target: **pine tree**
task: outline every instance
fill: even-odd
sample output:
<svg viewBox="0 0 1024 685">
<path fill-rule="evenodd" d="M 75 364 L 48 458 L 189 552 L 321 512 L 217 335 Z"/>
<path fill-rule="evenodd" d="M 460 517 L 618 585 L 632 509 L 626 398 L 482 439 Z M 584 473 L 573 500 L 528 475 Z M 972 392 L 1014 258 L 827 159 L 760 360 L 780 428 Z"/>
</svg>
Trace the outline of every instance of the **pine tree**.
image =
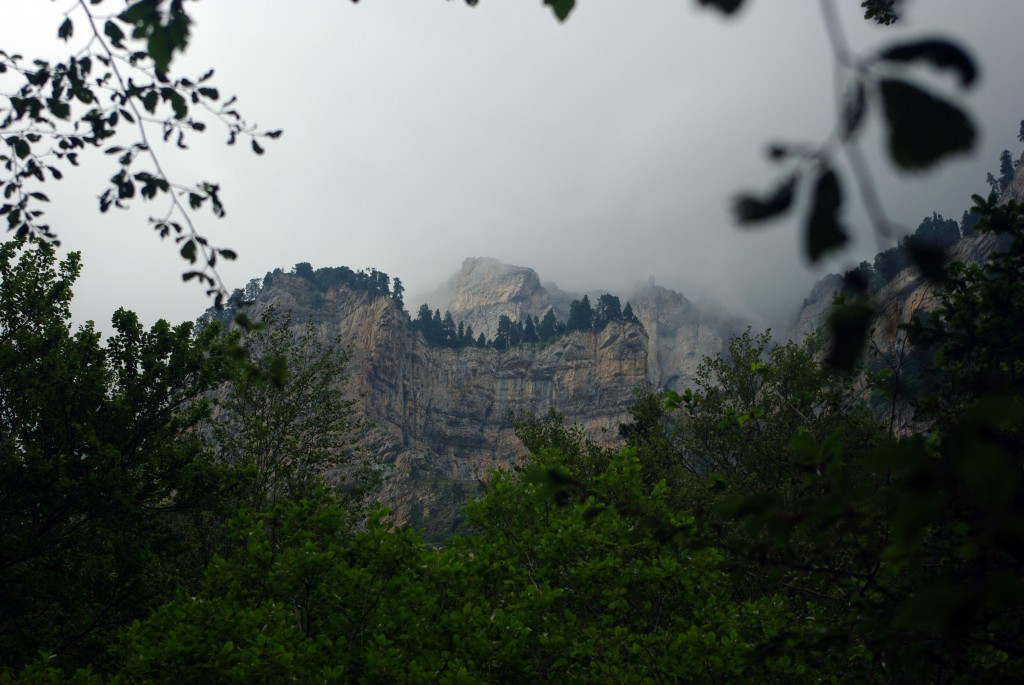
<svg viewBox="0 0 1024 685">
<path fill-rule="evenodd" d="M 967 237 L 975 235 L 974 227 L 978 222 L 981 217 L 978 213 L 968 210 L 964 210 L 960 224 L 960 229 L 963 237 Z"/>
<path fill-rule="evenodd" d="M 510 345 L 516 345 L 522 342 L 524 334 L 524 327 L 522 321 L 516 321 L 512 326 L 510 330 Z"/>
<path fill-rule="evenodd" d="M 442 321 L 441 336 L 441 343 L 448 346 L 456 346 L 459 339 L 457 333 L 456 325 L 450 311 L 446 311 Z"/>
<path fill-rule="evenodd" d="M 570 312 L 566 327 L 567 331 L 588 330 L 592 329 L 594 317 L 588 296 L 584 295 L 582 300 L 574 300 L 570 305 Z"/>
<path fill-rule="evenodd" d="M 512 332 L 513 324 L 510 318 L 506 315 L 500 315 L 497 329 L 493 341 L 493 347 L 500 349 L 507 349 L 511 344 Z"/>
<path fill-rule="evenodd" d="M 392 291 L 392 299 L 400 309 L 404 309 L 404 305 L 403 298 L 404 288 L 401 281 L 398 277 L 393 278 Z"/>
<path fill-rule="evenodd" d="M 609 294 L 602 294 L 598 300 L 594 315 L 594 328 L 599 330 L 613 322 L 621 321 L 623 317 L 619 297 Z"/>
<path fill-rule="evenodd" d="M 537 329 L 532 318 L 527 316 L 523 331 L 522 342 L 527 343 L 534 343 L 538 342 L 538 338 Z"/>
<path fill-rule="evenodd" d="M 630 323 L 634 323 L 638 322 L 630 303 L 628 301 L 623 309 L 622 314 L 623 321 Z"/>
<path fill-rule="evenodd" d="M 424 303 L 418 309 L 416 318 L 412 325 L 414 329 L 422 333 L 429 343 L 432 317 L 428 304 Z"/>
<path fill-rule="evenodd" d="M 553 311 L 550 307 L 543 317 L 537 329 L 537 334 L 540 340 L 545 342 L 556 336 L 558 321 Z"/>
<path fill-rule="evenodd" d="M 1001 153 L 1000 160 L 1000 174 L 999 183 L 1000 191 L 1005 191 L 1013 180 L 1015 172 L 1012 155 L 1009 150 L 1005 150 Z"/>
<path fill-rule="evenodd" d="M 435 309 L 432 318 L 430 328 L 430 333 L 428 337 L 429 341 L 433 344 L 440 344 L 444 341 L 443 331 L 444 327 L 442 318 L 439 309 Z"/>
</svg>

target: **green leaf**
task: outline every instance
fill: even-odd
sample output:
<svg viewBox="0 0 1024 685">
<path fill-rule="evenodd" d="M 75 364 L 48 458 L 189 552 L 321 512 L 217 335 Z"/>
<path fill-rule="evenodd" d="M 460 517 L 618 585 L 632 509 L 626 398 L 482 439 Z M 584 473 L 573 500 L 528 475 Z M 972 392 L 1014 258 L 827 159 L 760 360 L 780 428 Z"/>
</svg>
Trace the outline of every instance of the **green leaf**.
<svg viewBox="0 0 1024 685">
<path fill-rule="evenodd" d="M 8 139 L 8 141 L 13 147 L 17 157 L 23 159 L 29 155 L 31 151 L 29 144 L 24 138 L 18 137 L 19 138 Z"/>
<path fill-rule="evenodd" d="M 61 25 L 58 30 L 58 37 L 66 42 L 73 34 L 73 24 L 70 18 L 65 18 L 64 22 Z"/>
<path fill-rule="evenodd" d="M 825 166 L 817 179 L 811 211 L 807 224 L 806 247 L 808 257 L 812 262 L 816 262 L 827 253 L 844 245 L 848 238 L 845 229 L 839 221 L 839 211 L 842 205 L 842 195 L 838 177 L 832 169 Z"/>
<path fill-rule="evenodd" d="M 976 134 L 975 126 L 961 109 L 904 81 L 885 79 L 880 85 L 889 132 L 889 151 L 894 162 L 903 169 L 914 170 L 927 168 L 948 155 L 967 152 L 972 149 Z"/>
<path fill-rule="evenodd" d="M 714 7 L 725 14 L 731 14 L 738 10 L 743 3 L 743 0 L 699 0 L 700 4 L 705 6 L 710 5 Z"/>
<path fill-rule="evenodd" d="M 123 47 L 123 42 L 125 35 L 121 28 L 112 20 L 108 20 L 104 26 L 104 32 L 110 39 L 112 44 L 116 47 Z"/>
<path fill-rule="evenodd" d="M 923 61 L 941 69 L 951 69 L 957 73 L 962 87 L 968 87 L 973 84 L 977 76 L 977 70 L 973 59 L 961 48 L 957 45 L 948 41 L 939 39 L 930 39 L 906 43 L 894 46 L 882 52 L 878 58 L 887 61 L 904 62 Z"/>
<path fill-rule="evenodd" d="M 37 86 L 41 86 L 45 84 L 50 77 L 50 70 L 44 65 L 39 68 L 36 72 L 30 73 L 26 73 L 26 78 L 30 84 Z"/>
<path fill-rule="evenodd" d="M 160 0 L 139 0 L 122 11 L 119 17 L 122 21 L 132 24 L 143 23 L 149 23 L 159 20 L 159 8 Z"/>
<path fill-rule="evenodd" d="M 909 236 L 903 243 L 909 254 L 911 260 L 927 278 L 933 281 L 942 281 L 945 277 L 945 264 L 947 257 L 946 251 L 942 248 L 927 244 L 914 236 Z"/>
<path fill-rule="evenodd" d="M 842 302 L 834 307 L 829 314 L 827 321 L 827 327 L 830 336 L 826 362 L 829 366 L 844 371 L 850 371 L 854 369 L 865 347 L 867 336 L 874 311 L 874 307 L 867 299 L 859 298 L 848 302 Z"/>
<path fill-rule="evenodd" d="M 188 105 L 186 100 L 183 95 L 173 88 L 169 87 L 165 87 L 160 90 L 161 97 L 166 101 L 169 101 L 173 110 L 176 119 L 184 119 L 188 113 Z"/>
<path fill-rule="evenodd" d="M 194 240 L 189 240 L 185 242 L 180 251 L 181 256 L 186 259 L 191 263 L 195 263 L 196 259 L 196 253 L 197 249 Z"/>
<path fill-rule="evenodd" d="M 575 0 L 544 0 L 544 4 L 551 6 L 551 7 L 559 21 L 565 21 L 573 9 L 575 4 Z"/>
<path fill-rule="evenodd" d="M 798 175 L 794 174 L 787 179 L 768 197 L 763 199 L 748 195 L 740 196 L 733 207 L 737 221 L 742 224 L 759 222 L 774 218 L 786 212 L 792 204 Z"/>
<path fill-rule="evenodd" d="M 57 98 L 48 98 L 46 102 L 51 113 L 57 118 L 65 120 L 69 119 L 71 110 L 70 105 L 67 101 Z"/>
</svg>

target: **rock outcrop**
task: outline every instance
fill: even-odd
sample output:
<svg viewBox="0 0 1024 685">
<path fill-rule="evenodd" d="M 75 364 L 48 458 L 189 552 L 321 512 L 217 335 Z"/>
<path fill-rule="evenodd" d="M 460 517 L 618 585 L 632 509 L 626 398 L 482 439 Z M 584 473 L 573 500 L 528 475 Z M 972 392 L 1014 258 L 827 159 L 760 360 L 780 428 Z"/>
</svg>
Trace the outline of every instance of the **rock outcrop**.
<svg viewBox="0 0 1024 685">
<path fill-rule="evenodd" d="M 697 368 L 705 357 L 714 355 L 723 351 L 732 337 L 743 331 L 743 324 L 720 307 L 710 306 L 699 306 L 675 291 L 651 284 L 638 290 L 630 299 L 635 314 L 642 323 L 649 335 L 648 358 L 649 379 L 654 386 L 679 391 L 692 384 Z"/>
<path fill-rule="evenodd" d="M 506 315 L 514 321 L 522 320 L 527 316 L 542 316 L 553 304 L 548 292 L 542 285 L 536 272 L 532 268 L 510 265 L 485 256 L 464 259 L 460 272 L 451 278 L 444 286 L 427 296 L 428 303 L 442 312 L 450 311 L 455 319 L 471 326 L 476 334 L 484 333 L 489 340 L 495 335 L 500 316 Z"/>
</svg>

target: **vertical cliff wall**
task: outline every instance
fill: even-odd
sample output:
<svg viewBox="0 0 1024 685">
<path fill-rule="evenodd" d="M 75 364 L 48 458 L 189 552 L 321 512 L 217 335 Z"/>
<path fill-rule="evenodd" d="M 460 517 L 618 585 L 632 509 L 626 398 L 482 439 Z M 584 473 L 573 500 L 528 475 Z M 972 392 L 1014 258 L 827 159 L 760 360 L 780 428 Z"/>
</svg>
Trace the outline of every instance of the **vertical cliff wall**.
<svg viewBox="0 0 1024 685">
<path fill-rule="evenodd" d="M 272 284 L 260 295 L 256 309 L 272 304 L 291 312 L 296 325 L 312 321 L 323 340 L 334 340 L 350 349 L 349 389 L 360 396 L 364 414 L 375 424 L 365 439 L 366 446 L 394 469 L 385 490 L 385 501 L 395 507 L 400 520 L 430 520 L 433 526 L 449 524 L 436 519 L 453 516 L 459 502 L 494 468 L 508 468 L 524 451 L 513 432 L 510 416 L 522 413 L 542 414 L 554 406 L 569 422 L 581 424 L 595 440 L 615 441 L 619 424 L 629 419 L 628 409 L 637 392 L 652 389 L 647 363 L 648 338 L 642 326 L 620 323 L 607 326 L 604 330 L 571 333 L 546 344 L 520 344 L 507 350 L 429 346 L 420 334 L 409 329 L 407 318 L 391 298 L 340 286 L 321 293 L 308 281 L 292 274 L 275 277 Z"/>
</svg>

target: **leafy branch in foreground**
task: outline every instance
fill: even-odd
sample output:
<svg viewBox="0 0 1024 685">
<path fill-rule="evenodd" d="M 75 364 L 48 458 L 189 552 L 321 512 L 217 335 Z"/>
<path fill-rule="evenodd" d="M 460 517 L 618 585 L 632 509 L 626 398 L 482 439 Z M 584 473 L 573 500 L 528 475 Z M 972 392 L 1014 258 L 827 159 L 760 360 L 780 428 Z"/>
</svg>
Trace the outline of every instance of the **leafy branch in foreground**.
<svg viewBox="0 0 1024 685">
<path fill-rule="evenodd" d="M 126 208 L 138 195 L 144 200 L 166 199 L 165 209 L 148 220 L 161 237 L 173 236 L 182 257 L 192 265 L 183 280 L 199 280 L 219 305 L 227 293 L 216 269 L 218 259 L 235 259 L 235 251 L 214 246 L 199 231 L 193 219 L 193 212 L 208 206 L 217 218 L 225 214 L 218 183 L 206 179 L 190 184 L 177 183 L 166 174 L 156 148 L 162 143 L 185 151 L 190 134 L 204 132 L 208 124 L 196 114 L 207 113 L 227 132 L 227 144 L 246 138 L 256 155 L 265 152 L 261 140 L 279 138 L 281 130 L 261 130 L 246 121 L 235 107 L 236 98 L 221 99 L 220 91 L 212 85 L 213 69 L 196 78 L 170 77 L 172 58 L 189 44 L 191 21 L 181 1 L 138 0 L 116 14 L 104 16 L 97 13 L 104 0 L 79 1 L 66 11 L 57 38 L 71 44 L 78 28 L 82 41 L 65 61 L 53 63 L 0 50 L 0 72 L 13 87 L 0 93 L 0 132 L 6 148 L 0 149 L 0 164 L 6 172 L 0 216 L 6 216 L 7 228 L 21 237 L 39 237 L 58 243 L 57 232 L 45 223 L 42 205 L 50 200 L 39 188 L 44 182 L 62 180 L 69 166 L 79 166 L 81 153 L 94 148 L 116 158 L 118 168 L 99 198 L 100 212 Z"/>
<path fill-rule="evenodd" d="M 886 128 L 887 151 L 894 166 L 901 171 L 912 172 L 928 169 L 948 157 L 972 150 L 977 132 L 971 118 L 959 106 L 929 91 L 911 78 L 910 68 L 922 66 L 952 74 L 962 90 L 973 86 L 978 70 L 971 56 L 957 44 L 943 39 L 927 38 L 903 42 L 859 58 L 848 49 L 832 0 L 821 0 L 824 20 L 835 56 L 839 119 L 829 138 L 821 144 L 773 144 L 768 151 L 772 160 L 792 166 L 774 191 L 764 196 L 746 195 L 736 200 L 735 211 L 740 224 L 755 225 L 790 213 L 802 184 L 811 186 L 805 226 L 805 255 L 813 263 L 844 247 L 850 237 L 841 216 L 844 199 L 842 179 L 833 166 L 838 153 L 845 153 L 880 247 L 900 232 L 885 212 L 857 139 L 870 112 L 879 111 Z M 839 369 L 852 370 L 865 345 L 874 305 L 867 293 L 867 284 L 853 279 L 845 287 L 853 295 L 836 307 L 827 324 L 832 337 L 828 361 Z M 940 282 L 944 277 L 945 250 L 910 240 L 907 244 L 910 260 L 929 278 Z M 874 10 L 895 11 L 890 3 Z"/>
<path fill-rule="evenodd" d="M 810 262 L 816 262 L 846 246 L 850 235 L 842 217 L 846 194 L 842 177 L 835 168 L 835 158 L 845 153 L 880 246 L 901 232 L 887 216 L 856 140 L 869 113 L 879 111 L 886 127 L 888 154 L 896 169 L 909 172 L 925 170 L 953 155 L 971 151 L 977 133 L 971 118 L 957 105 L 921 86 L 909 71 L 918 65 L 952 73 L 963 90 L 975 82 L 978 71 L 971 56 L 956 43 L 935 37 L 905 41 L 862 57 L 851 53 L 841 29 L 834 0 L 821 0 L 823 19 L 836 64 L 837 122 L 830 136 L 819 144 L 802 142 L 770 144 L 768 152 L 769 159 L 789 166 L 772 190 L 764 194 L 740 194 L 733 209 L 740 225 L 756 226 L 791 213 L 801 195 L 806 195 L 804 253 Z M 844 288 L 854 295 L 838 308 L 828 327 L 832 337 L 829 364 L 850 372 L 866 346 L 868 328 L 874 308 L 865 285 L 853 280 Z M 913 243 L 907 245 L 912 260 L 931 280 L 942 281 L 945 252 L 941 249 Z M 902 17 L 902 0 L 863 0 L 864 18 L 882 25 L 891 25 Z M 696 0 L 727 15 L 734 15 L 744 4 L 743 0 Z M 560 21 L 564 21 L 575 7 L 575 0 L 545 0 Z"/>
</svg>

